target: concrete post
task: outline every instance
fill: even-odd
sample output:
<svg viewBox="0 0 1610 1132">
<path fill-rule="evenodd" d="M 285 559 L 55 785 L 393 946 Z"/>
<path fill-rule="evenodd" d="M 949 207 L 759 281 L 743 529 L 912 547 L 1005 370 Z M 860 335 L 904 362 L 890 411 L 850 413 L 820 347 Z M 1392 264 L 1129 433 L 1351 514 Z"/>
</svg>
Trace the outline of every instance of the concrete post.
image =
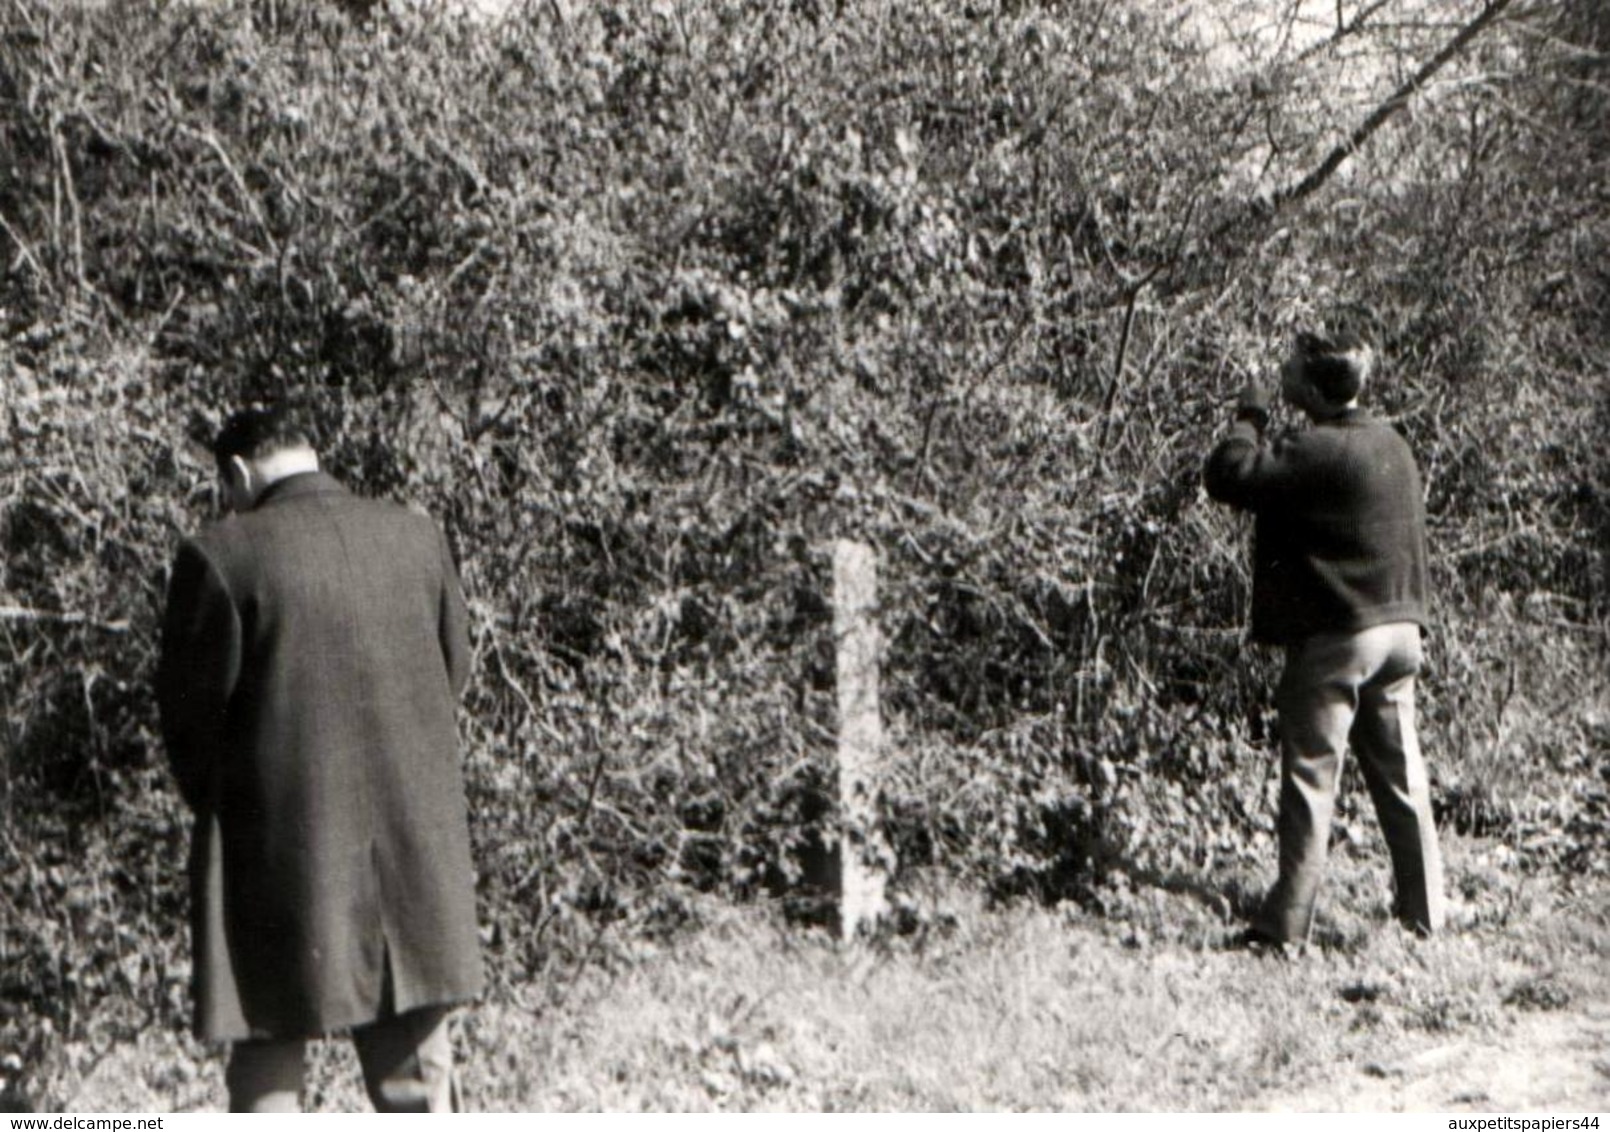
<svg viewBox="0 0 1610 1132">
<path fill-rule="evenodd" d="M 892 855 L 878 828 L 876 808 L 882 749 L 882 731 L 879 701 L 879 639 L 877 627 L 876 559 L 872 548 L 848 539 L 834 544 L 834 619 L 838 715 L 838 781 L 842 831 L 840 849 L 840 920 L 843 939 L 854 939 L 863 924 L 871 928 L 886 909 L 885 892 Z"/>
</svg>

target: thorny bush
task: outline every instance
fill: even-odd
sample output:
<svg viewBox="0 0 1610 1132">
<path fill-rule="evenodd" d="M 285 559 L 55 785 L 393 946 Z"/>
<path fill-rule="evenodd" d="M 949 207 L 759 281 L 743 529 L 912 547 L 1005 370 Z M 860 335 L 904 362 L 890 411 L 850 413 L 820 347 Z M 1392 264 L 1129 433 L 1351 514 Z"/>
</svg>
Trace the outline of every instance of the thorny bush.
<svg viewBox="0 0 1610 1132">
<path fill-rule="evenodd" d="M 1578 74 L 1607 25 L 1591 2 L 1545 5 L 1488 33 L 1410 123 L 1380 133 L 1319 193 L 1274 208 L 1277 191 L 1317 165 L 1353 103 L 1386 98 L 1393 61 L 1428 59 L 1450 31 L 1433 20 L 1354 29 L 1305 51 L 1249 39 L 1244 63 L 1214 62 L 1194 28 L 1141 3 L 685 0 L 532 5 L 491 23 L 397 5 L 360 21 L 321 5 L 9 2 L 0 18 L 5 444 L 0 449 L 0 809 L 0 1094 L 26 1106 L 62 1051 L 83 1046 L 83 1013 L 116 1002 L 130 1028 L 184 1018 L 183 815 L 164 770 L 148 688 L 168 559 L 176 538 L 214 513 L 204 441 L 231 406 L 276 397 L 306 413 L 330 468 L 358 490 L 424 505 L 446 525 L 471 602 L 477 665 L 463 724 L 486 942 L 502 984 L 628 933 L 673 932 L 689 918 L 688 890 L 808 898 L 834 841 L 831 539 L 859 537 L 879 549 L 888 752 L 882 811 L 904 875 L 940 868 L 1006 896 L 1089 896 L 1108 875 L 1154 884 L 1268 857 L 1274 763 L 1267 691 L 1276 660 L 1244 648 L 1246 524 L 1204 501 L 1196 474 L 1235 387 L 1268 367 L 1293 328 L 1341 310 L 1363 319 L 1387 361 L 1375 400 L 1411 439 L 1427 472 L 1438 601 L 1424 716 L 1441 814 L 1456 829 L 1512 838 L 1530 864 L 1604 869 L 1606 714 L 1606 229 L 1601 91 Z"/>
</svg>

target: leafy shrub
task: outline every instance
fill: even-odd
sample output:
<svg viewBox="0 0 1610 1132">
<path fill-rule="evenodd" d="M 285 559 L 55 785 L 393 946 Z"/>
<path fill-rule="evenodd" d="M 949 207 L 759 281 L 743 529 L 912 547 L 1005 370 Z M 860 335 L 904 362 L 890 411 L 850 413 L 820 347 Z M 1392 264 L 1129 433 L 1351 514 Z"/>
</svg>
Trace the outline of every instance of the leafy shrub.
<svg viewBox="0 0 1610 1132">
<path fill-rule="evenodd" d="M 6 440 L 0 460 L 0 683 L 4 722 L 0 1040 L 29 1066 L 6 1100 L 41 1104 L 34 1082 L 90 1009 L 121 1002 L 129 1026 L 183 1017 L 182 812 L 164 775 L 148 686 L 168 554 L 213 508 L 203 441 L 236 403 L 279 397 L 304 411 L 333 472 L 361 491 L 409 499 L 442 518 L 463 569 L 478 661 L 463 723 L 487 943 L 502 983 L 599 949 L 608 932 L 671 932 L 688 917 L 687 887 L 747 898 L 807 894 L 834 839 L 830 539 L 856 536 L 880 550 L 889 750 L 883 813 L 905 869 L 943 868 L 1000 895 L 1084 896 L 1107 875 L 1160 883 L 1269 857 L 1272 659 L 1243 649 L 1246 523 L 1204 501 L 1195 477 L 1233 391 L 1299 323 L 1342 309 L 1366 319 L 1389 364 L 1375 398 L 1411 439 L 1428 474 L 1439 610 L 1424 716 L 1446 821 L 1514 838 L 1532 862 L 1603 868 L 1606 505 L 1604 215 L 1563 205 L 1605 159 L 1597 133 L 1579 130 L 1580 161 L 1536 160 L 1549 123 L 1588 113 L 1562 47 L 1499 31 L 1484 41 L 1536 81 L 1504 88 L 1478 80 L 1357 155 L 1337 186 L 1274 211 L 1267 202 L 1336 142 L 1335 52 L 1265 61 L 1291 79 L 1267 88 L 1205 60 L 1191 27 L 1109 3 L 776 5 L 753 0 L 530 5 L 499 24 L 404 9 L 357 18 L 314 4 L 58 6 L 23 0 L 0 26 Z M 1565 42 L 1599 35 L 1592 4 L 1559 8 Z M 1366 43 L 1423 57 L 1437 42 L 1402 27 Z"/>
</svg>

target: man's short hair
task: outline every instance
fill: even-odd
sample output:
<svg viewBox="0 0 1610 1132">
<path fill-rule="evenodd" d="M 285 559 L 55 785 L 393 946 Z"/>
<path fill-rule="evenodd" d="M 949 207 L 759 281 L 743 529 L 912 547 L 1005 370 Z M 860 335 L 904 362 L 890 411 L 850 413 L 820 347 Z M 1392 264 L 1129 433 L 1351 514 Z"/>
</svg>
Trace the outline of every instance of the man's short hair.
<svg viewBox="0 0 1610 1132">
<path fill-rule="evenodd" d="M 1304 376 L 1328 404 L 1339 406 L 1346 405 L 1358 397 L 1369 374 L 1373 359 L 1372 351 L 1356 333 L 1346 330 L 1327 336 L 1304 332 L 1297 335 L 1297 350 L 1302 362 Z"/>
<path fill-rule="evenodd" d="M 221 472 L 228 467 L 231 458 L 238 457 L 249 460 L 259 459 L 283 450 L 312 447 L 307 434 L 282 407 L 249 409 L 237 412 L 227 419 L 213 442 L 213 455 Z"/>
</svg>

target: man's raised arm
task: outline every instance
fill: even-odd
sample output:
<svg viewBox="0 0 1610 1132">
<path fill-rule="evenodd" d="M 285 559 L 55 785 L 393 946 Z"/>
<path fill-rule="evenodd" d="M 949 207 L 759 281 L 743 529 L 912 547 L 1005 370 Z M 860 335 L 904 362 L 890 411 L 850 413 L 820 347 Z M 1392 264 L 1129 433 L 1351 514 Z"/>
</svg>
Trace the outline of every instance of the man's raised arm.
<svg viewBox="0 0 1610 1132">
<path fill-rule="evenodd" d="M 1269 418 L 1269 394 L 1255 383 L 1249 383 L 1237 398 L 1234 423 L 1229 433 L 1215 446 L 1204 468 L 1204 485 L 1211 499 L 1242 509 L 1257 510 L 1290 485 L 1294 471 L 1285 444 L 1265 444 L 1264 434 Z"/>
</svg>

